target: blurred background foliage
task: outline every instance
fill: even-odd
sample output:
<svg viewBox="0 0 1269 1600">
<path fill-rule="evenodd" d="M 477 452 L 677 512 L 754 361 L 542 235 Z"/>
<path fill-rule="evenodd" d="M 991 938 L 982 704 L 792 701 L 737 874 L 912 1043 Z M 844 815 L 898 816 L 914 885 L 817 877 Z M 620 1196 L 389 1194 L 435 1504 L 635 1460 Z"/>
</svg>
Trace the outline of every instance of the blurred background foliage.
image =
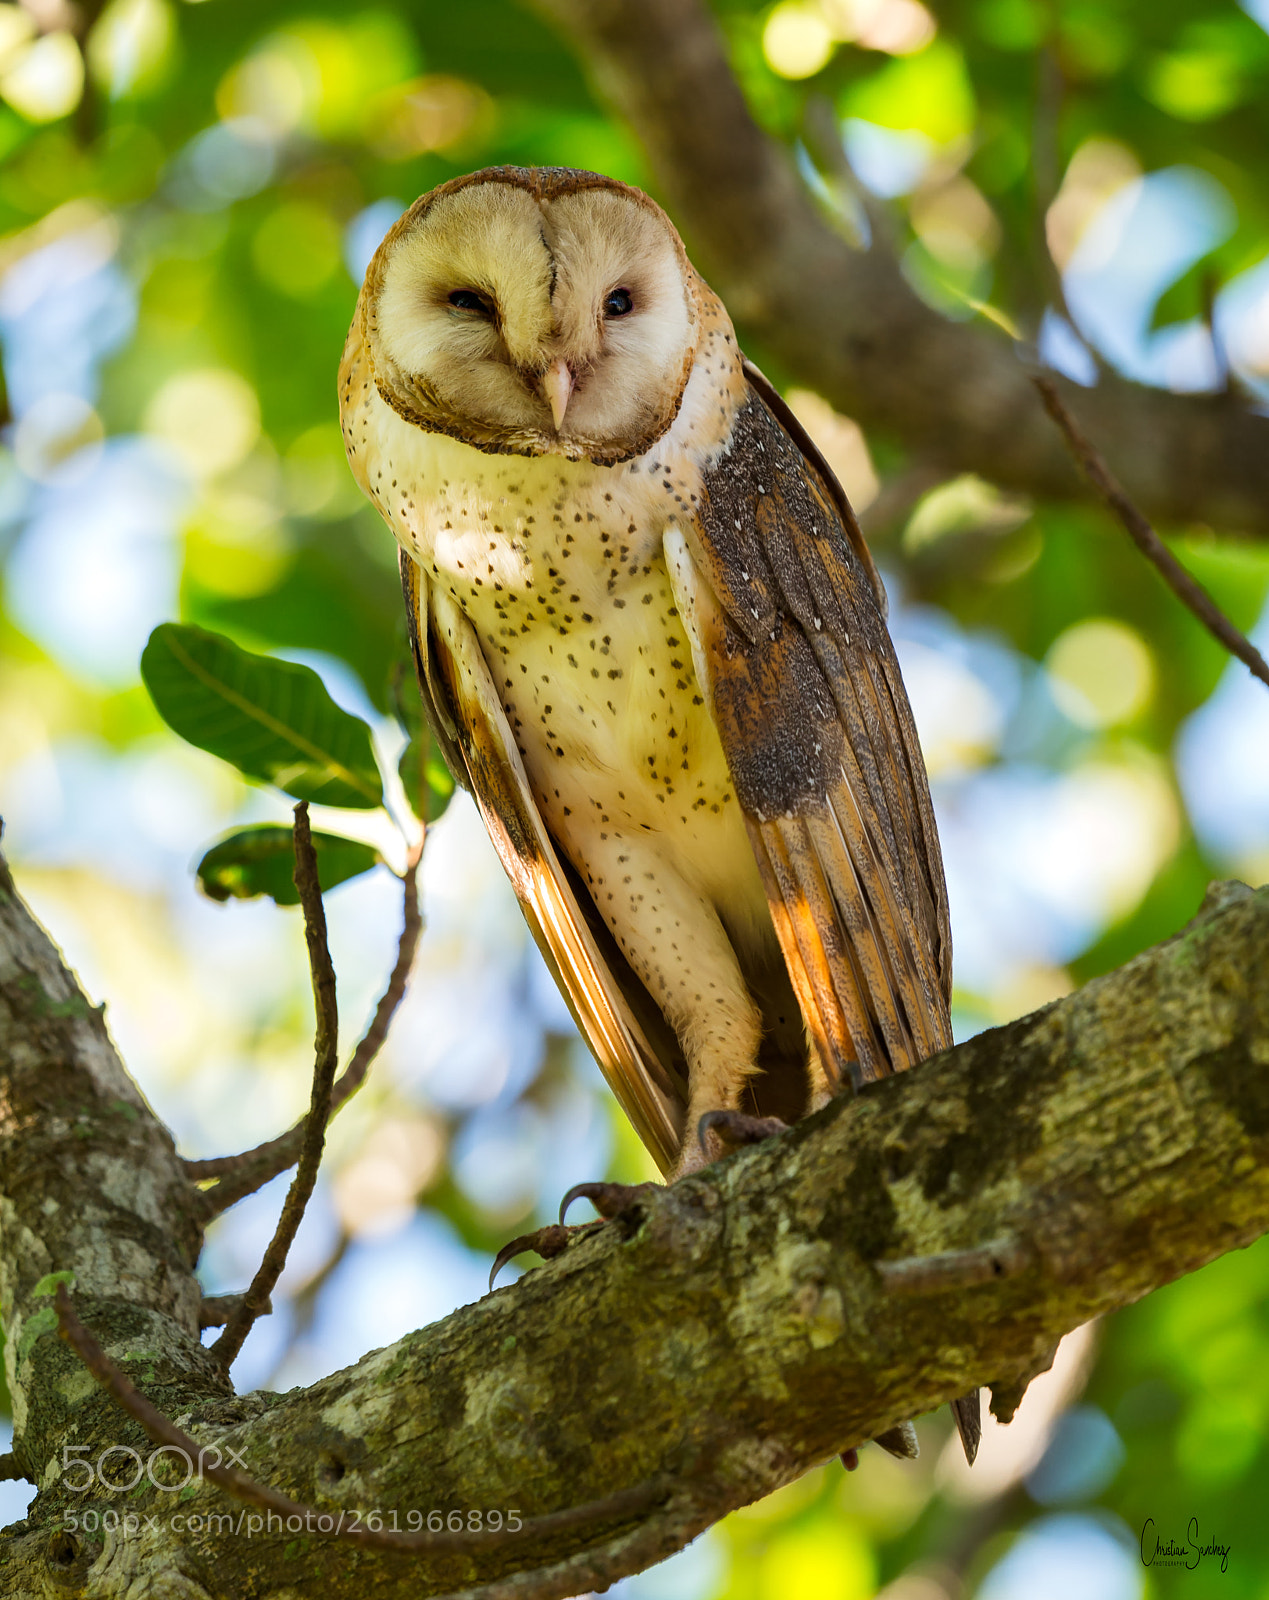
<svg viewBox="0 0 1269 1600">
<path fill-rule="evenodd" d="M 365 261 L 405 203 L 450 175 L 495 162 L 573 164 L 656 189 L 633 141 L 592 96 L 568 45 L 506 0 L 388 0 L 352 8 L 328 0 L 32 0 L 0 6 L 0 328 L 5 380 L 0 454 L 0 805 L 19 882 L 107 1011 L 126 1060 L 190 1156 L 243 1148 L 289 1124 L 307 1103 L 311 1022 L 299 916 L 261 900 L 215 904 L 196 891 L 191 866 L 224 830 L 286 819 L 285 802 L 165 730 L 140 683 L 137 660 L 153 626 L 176 618 L 316 668 L 336 701 L 370 721 L 390 779 L 405 739 L 393 703 L 405 651 L 394 547 L 345 470 L 334 375 Z M 1269 5 L 1260 0 L 802 0 L 715 3 L 748 100 L 846 230 L 860 227 L 861 194 L 892 231 L 913 284 L 948 315 L 998 314 L 1037 334 L 1045 359 L 1085 383 L 1105 364 L 1162 387 L 1269 393 Z M 1097 507 L 1032 503 L 972 477 L 938 482 L 896 437 L 867 437 L 760 349 L 863 512 L 891 589 L 893 624 L 934 781 L 954 910 L 959 1035 L 1031 1010 L 1177 930 L 1215 876 L 1269 877 L 1269 700 L 1182 610 Z M 1009 1430 L 991 1430 L 973 1476 L 959 1469 L 944 1415 L 922 1421 L 923 1458 L 904 1465 L 869 1449 L 852 1477 L 834 1463 L 726 1523 L 622 1594 L 671 1600 L 811 1600 L 1180 1596 L 1269 1597 L 1269 1248 L 1238 1253 L 1067 1342 Z M 336 1121 L 323 1180 L 275 1305 L 242 1356 L 243 1386 L 303 1383 L 482 1292 L 491 1253 L 582 1178 L 648 1174 L 535 955 L 472 809 L 460 797 L 435 827 L 422 873 L 428 931 L 408 1001 L 369 1086 Z M 334 890 L 327 901 L 347 1034 L 367 1017 L 396 945 L 403 844 L 387 815 L 315 810 L 315 822 L 372 844 L 387 864 Z M 1269 553 L 1207 526 L 1164 530 L 1190 568 L 1266 649 Z M 217 1223 L 201 1270 L 212 1293 L 245 1283 L 279 1202 L 276 1184 Z M 1141 1555 L 1187 1539 L 1229 1546 L 1188 1571 Z M 27 1486 L 0 1485 L 0 1521 L 21 1514 Z M 824 157 L 825 111 L 849 165 Z"/>
</svg>

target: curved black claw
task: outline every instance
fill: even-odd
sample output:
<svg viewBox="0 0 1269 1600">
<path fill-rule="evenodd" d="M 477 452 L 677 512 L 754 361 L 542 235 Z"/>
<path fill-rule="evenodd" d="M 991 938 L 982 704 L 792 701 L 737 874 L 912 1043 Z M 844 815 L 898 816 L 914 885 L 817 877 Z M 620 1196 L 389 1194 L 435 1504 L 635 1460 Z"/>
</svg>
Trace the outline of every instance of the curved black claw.
<svg viewBox="0 0 1269 1600">
<path fill-rule="evenodd" d="M 974 1464 L 981 1438 L 980 1392 L 975 1392 L 951 1403 L 952 1409 L 967 1462 L 970 1466 Z"/>
<path fill-rule="evenodd" d="M 574 1229 L 567 1228 L 557 1224 L 550 1224 L 514 1239 L 501 1248 L 494 1259 L 489 1278 L 489 1287 L 491 1291 L 498 1274 L 509 1261 L 519 1254 L 532 1251 L 545 1260 L 552 1259 L 563 1252 Z"/>
<path fill-rule="evenodd" d="M 613 1219 L 629 1208 L 641 1195 L 659 1186 L 645 1183 L 632 1185 L 606 1182 L 589 1182 L 573 1186 L 564 1196 L 561 1202 L 559 1214 L 561 1225 L 568 1210 L 575 1200 L 582 1198 L 589 1199 L 599 1215 L 607 1220 Z"/>
<path fill-rule="evenodd" d="M 900 1459 L 916 1459 L 919 1455 L 919 1445 L 915 1429 L 911 1422 L 905 1422 L 876 1436 L 875 1443 L 892 1455 Z"/>
<path fill-rule="evenodd" d="M 735 1110 L 720 1109 L 707 1112 L 698 1120 L 697 1137 L 702 1151 L 708 1154 L 707 1136 L 711 1135 L 724 1156 L 741 1147 L 760 1142 L 786 1130 L 789 1125 L 780 1119 L 773 1117 L 757 1117 Z"/>
<path fill-rule="evenodd" d="M 841 1453 L 839 1459 L 847 1472 L 853 1472 L 858 1469 L 859 1464 L 858 1449 L 852 1448 Z"/>
</svg>

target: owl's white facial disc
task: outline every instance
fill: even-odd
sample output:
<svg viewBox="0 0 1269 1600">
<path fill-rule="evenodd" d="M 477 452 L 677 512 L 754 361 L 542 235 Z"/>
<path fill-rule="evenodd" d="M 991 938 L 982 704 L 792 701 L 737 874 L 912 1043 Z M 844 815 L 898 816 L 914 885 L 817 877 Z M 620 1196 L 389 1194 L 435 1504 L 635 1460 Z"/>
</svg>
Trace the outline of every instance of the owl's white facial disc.
<svg viewBox="0 0 1269 1600">
<path fill-rule="evenodd" d="M 491 175 L 419 203 L 384 242 L 366 278 L 366 328 L 381 392 L 409 421 L 457 436 L 484 449 L 557 454 L 609 462 L 640 454 L 669 426 L 678 408 L 695 349 L 696 315 L 690 269 L 671 224 L 653 204 L 616 185 L 535 189 Z"/>
</svg>

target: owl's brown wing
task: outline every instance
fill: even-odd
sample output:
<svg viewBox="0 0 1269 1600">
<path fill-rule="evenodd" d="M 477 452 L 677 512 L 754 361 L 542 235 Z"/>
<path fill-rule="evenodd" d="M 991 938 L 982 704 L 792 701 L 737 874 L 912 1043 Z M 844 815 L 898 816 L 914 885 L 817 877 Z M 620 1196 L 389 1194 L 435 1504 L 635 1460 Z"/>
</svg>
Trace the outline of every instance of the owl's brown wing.
<svg viewBox="0 0 1269 1600">
<path fill-rule="evenodd" d="M 525 768 L 477 638 L 466 616 L 447 593 L 430 585 L 416 563 L 402 551 L 401 571 L 411 638 L 428 720 L 455 775 L 472 793 L 538 945 L 620 1105 L 664 1173 L 669 1171 L 679 1151 L 686 1109 L 686 1076 L 680 1050 L 584 893 L 578 893 L 570 867 L 555 846 L 531 792 Z"/>
<path fill-rule="evenodd" d="M 922 756 L 879 598 L 880 586 L 847 501 L 827 466 L 769 385 L 756 374 L 735 422 L 729 452 L 706 477 L 695 516 L 666 538 L 667 561 L 746 820 L 789 975 L 829 1077 L 839 1083 L 848 1072 L 865 1081 L 908 1067 L 949 1044 L 950 934 L 941 858 Z"/>
<path fill-rule="evenodd" d="M 908 1067 L 950 1044 L 951 941 L 945 881 L 923 759 L 884 615 L 884 592 L 846 497 L 822 457 L 767 380 L 746 364 L 751 389 L 734 423 L 728 454 L 708 473 L 695 517 L 667 533 L 665 547 L 671 581 L 733 777 L 790 979 L 829 1078 L 867 1081 Z M 951 1403 L 965 1453 L 972 1464 L 981 1434 L 978 1393 Z"/>
</svg>

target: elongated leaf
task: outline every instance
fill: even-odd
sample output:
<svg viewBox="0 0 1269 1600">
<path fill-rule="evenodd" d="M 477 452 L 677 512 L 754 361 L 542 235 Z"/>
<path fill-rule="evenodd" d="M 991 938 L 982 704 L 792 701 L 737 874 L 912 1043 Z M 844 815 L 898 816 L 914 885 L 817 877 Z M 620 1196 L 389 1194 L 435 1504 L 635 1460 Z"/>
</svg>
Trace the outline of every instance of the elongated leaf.
<svg viewBox="0 0 1269 1600">
<path fill-rule="evenodd" d="M 421 732 L 412 738 L 401 756 L 398 768 L 407 799 L 416 816 L 430 823 L 436 821 L 446 808 L 455 788 L 454 781 L 429 730 L 424 726 Z"/>
<path fill-rule="evenodd" d="M 298 905 L 299 898 L 293 879 L 295 864 L 292 830 L 282 825 L 264 824 L 237 831 L 218 841 L 204 856 L 197 869 L 198 886 L 211 898 L 218 901 L 267 895 L 280 905 Z M 374 867 L 380 858 L 370 845 L 315 831 L 312 836 L 320 885 L 323 892 Z"/>
<path fill-rule="evenodd" d="M 227 760 L 249 776 L 272 783 L 298 799 L 367 810 L 382 804 L 382 787 L 367 723 L 338 707 L 311 668 L 244 651 L 227 638 L 193 626 L 168 623 L 155 628 L 141 657 L 141 675 L 156 707 L 170 727 L 188 741 Z"/>
</svg>

